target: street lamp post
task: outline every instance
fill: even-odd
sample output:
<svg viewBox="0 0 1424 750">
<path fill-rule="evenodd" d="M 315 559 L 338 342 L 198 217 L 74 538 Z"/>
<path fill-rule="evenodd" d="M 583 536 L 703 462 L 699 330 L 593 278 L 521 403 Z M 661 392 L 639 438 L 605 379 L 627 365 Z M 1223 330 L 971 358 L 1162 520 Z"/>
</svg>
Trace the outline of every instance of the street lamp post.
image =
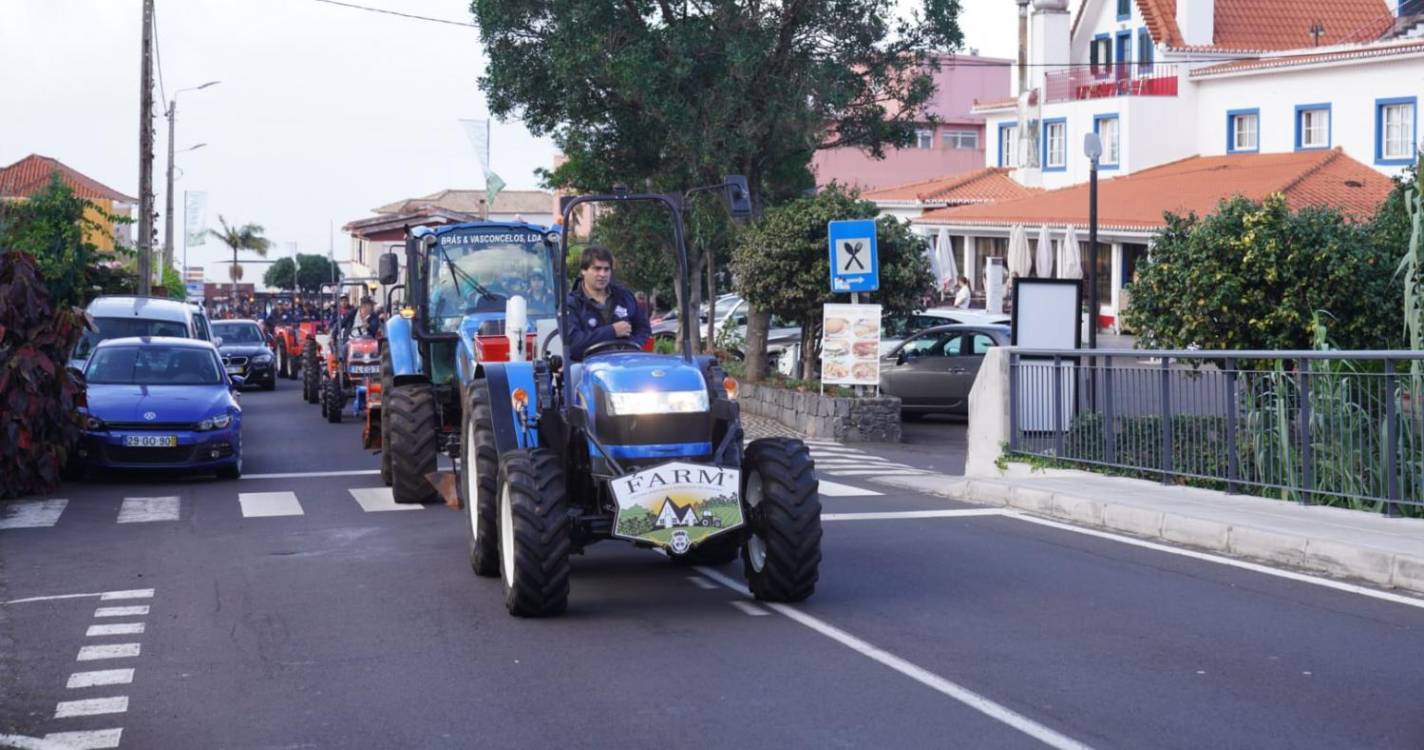
<svg viewBox="0 0 1424 750">
<path fill-rule="evenodd" d="M 168 122 L 168 156 L 165 216 L 165 231 L 163 261 L 163 269 L 171 267 L 173 260 L 173 230 L 174 192 L 173 188 L 174 176 L 174 137 L 177 95 L 182 92 L 200 90 L 217 84 L 221 81 L 210 81 L 199 86 L 182 89 L 173 92 L 166 114 Z M 206 144 L 201 144 L 185 150 L 190 151 Z M 160 272 L 160 283 L 162 277 Z"/>
<path fill-rule="evenodd" d="M 1099 294 L 1097 273 L 1099 248 L 1098 243 L 1098 171 L 1102 148 L 1098 134 L 1089 132 L 1085 137 L 1084 152 L 1090 162 L 1089 222 L 1089 310 L 1088 343 L 1089 349 L 1097 349 L 1097 319 L 1099 307 Z"/>
</svg>

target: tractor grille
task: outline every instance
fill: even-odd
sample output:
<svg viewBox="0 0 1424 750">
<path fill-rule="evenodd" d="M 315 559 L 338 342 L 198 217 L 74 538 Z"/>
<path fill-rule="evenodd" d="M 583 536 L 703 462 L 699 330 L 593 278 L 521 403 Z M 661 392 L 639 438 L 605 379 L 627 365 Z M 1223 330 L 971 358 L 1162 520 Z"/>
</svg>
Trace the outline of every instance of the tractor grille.
<svg viewBox="0 0 1424 750">
<path fill-rule="evenodd" d="M 109 460 L 116 463 L 128 463 L 133 464 L 150 463 L 154 464 L 163 463 L 185 463 L 192 459 L 195 446 L 188 445 L 164 448 L 143 448 L 119 446 L 107 446 L 106 451 Z"/>
</svg>

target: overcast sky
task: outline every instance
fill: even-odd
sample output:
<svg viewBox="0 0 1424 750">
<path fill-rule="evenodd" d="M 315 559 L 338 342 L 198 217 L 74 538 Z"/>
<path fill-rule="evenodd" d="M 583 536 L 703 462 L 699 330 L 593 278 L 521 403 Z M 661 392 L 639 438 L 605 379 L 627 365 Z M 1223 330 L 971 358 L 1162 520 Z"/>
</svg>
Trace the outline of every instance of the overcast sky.
<svg viewBox="0 0 1424 750">
<path fill-rule="evenodd" d="M 450 188 L 481 188 L 478 160 L 457 120 L 487 117 L 486 101 L 475 82 L 484 65 L 476 29 L 353 10 L 310 0 L 156 0 L 163 84 L 168 93 L 216 79 L 221 85 L 178 95 L 176 148 L 205 143 L 204 148 L 177 156 L 175 247 L 180 256 L 183 190 L 207 191 L 209 225 L 222 213 L 229 221 L 263 224 L 279 258 L 294 241 L 302 252 L 326 252 L 333 222 L 337 257 L 344 260 L 348 241 L 339 226 L 384 203 Z M 32 153 L 53 157 L 125 194 L 138 195 L 138 77 L 141 19 L 141 0 L 0 0 L 0 167 Z M 493 124 L 492 168 L 513 188 L 539 188 L 535 170 L 549 165 L 555 150 L 547 139 L 534 138 L 518 121 Z M 1016 6 L 1007 0 L 963 0 L 966 45 L 988 56 L 1014 56 Z M 361 4 L 457 21 L 471 21 L 465 0 L 358 0 Z M 153 178 L 160 212 L 163 208 L 167 127 L 159 117 Z M 226 280 L 213 266 L 221 260 L 212 242 L 189 251 L 189 264 L 207 266 L 209 280 Z M 916 0 L 896 0 L 903 9 L 917 5 Z"/>
</svg>

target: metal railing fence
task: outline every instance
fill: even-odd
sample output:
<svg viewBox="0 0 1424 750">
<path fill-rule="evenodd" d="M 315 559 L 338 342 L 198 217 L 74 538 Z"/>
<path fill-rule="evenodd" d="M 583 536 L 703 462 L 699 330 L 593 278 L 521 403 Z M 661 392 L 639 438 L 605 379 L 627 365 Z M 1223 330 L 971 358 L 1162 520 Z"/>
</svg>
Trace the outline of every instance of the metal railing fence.
<svg viewBox="0 0 1424 750">
<path fill-rule="evenodd" d="M 1035 350 L 1016 348 L 1009 353 L 1010 453 L 1160 478 L 1164 483 L 1187 480 L 1236 492 L 1272 496 L 1307 504 L 1321 504 L 1424 517 L 1424 351 L 1237 351 Z"/>
</svg>

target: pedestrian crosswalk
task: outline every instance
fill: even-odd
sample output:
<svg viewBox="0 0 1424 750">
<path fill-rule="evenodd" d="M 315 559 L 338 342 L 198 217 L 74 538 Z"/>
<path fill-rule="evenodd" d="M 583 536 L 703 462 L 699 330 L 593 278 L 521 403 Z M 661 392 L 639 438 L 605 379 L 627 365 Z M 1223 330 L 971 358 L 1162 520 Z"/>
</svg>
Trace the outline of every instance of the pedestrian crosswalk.
<svg viewBox="0 0 1424 750">
<path fill-rule="evenodd" d="M 902 463 L 898 463 L 834 441 L 814 440 L 805 440 L 815 463 L 818 477 L 832 476 L 837 477 L 904 476 L 923 475 L 931 473 Z"/>
</svg>

